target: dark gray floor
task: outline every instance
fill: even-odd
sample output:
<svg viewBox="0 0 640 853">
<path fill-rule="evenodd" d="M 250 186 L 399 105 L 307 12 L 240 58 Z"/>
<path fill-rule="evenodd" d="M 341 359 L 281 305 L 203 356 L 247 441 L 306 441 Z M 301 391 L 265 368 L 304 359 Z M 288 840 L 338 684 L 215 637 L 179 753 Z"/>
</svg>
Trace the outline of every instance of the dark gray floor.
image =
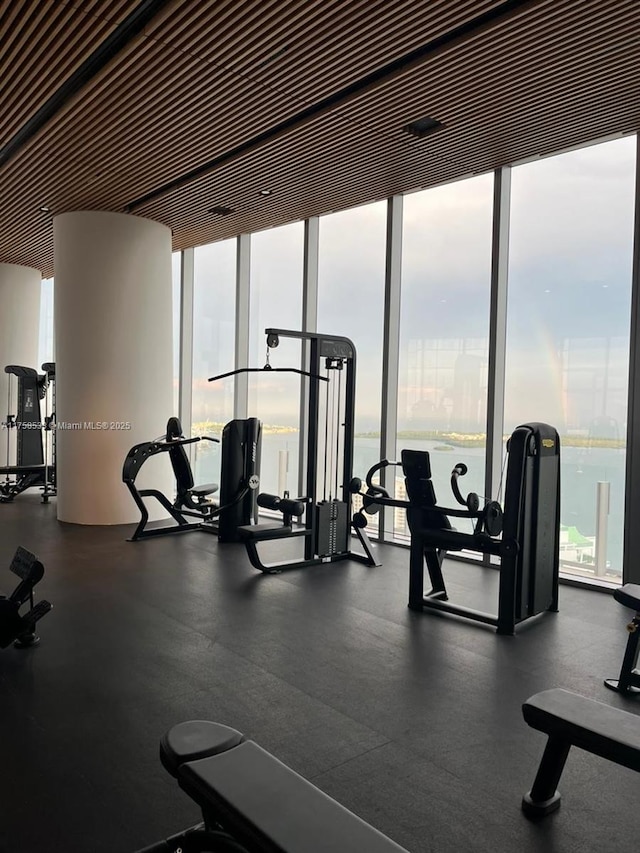
<svg viewBox="0 0 640 853">
<path fill-rule="evenodd" d="M 35 493 L 0 507 L 0 566 L 6 566 L 19 543 L 38 553 L 48 570 L 39 590 L 55 607 L 41 624 L 42 645 L 29 651 L 0 650 L 0 853 L 127 853 L 198 821 L 198 810 L 162 769 L 157 758 L 159 737 L 170 725 L 189 718 L 213 719 L 240 729 L 410 851 L 522 851 L 526 853 L 600 853 L 634 846 L 640 833 L 640 775 L 574 750 L 564 773 L 562 810 L 541 824 L 530 824 L 520 812 L 521 795 L 530 786 L 545 739 L 522 722 L 521 703 L 534 692 L 558 685 L 640 714 L 640 705 L 603 689 L 602 678 L 618 674 L 630 613 L 605 594 L 562 587 L 559 614 L 548 614 L 513 637 L 499 637 L 489 628 L 444 616 L 411 613 L 407 608 L 407 552 L 388 546 L 380 549 L 381 568 L 346 562 L 267 577 L 252 570 L 241 546 L 219 544 L 214 537 L 196 533 L 130 544 L 124 528 L 85 528 L 57 523 L 54 504 L 41 505 Z M 495 574 L 452 563 L 448 568 L 451 592 L 467 603 L 492 608 Z M 0 573 L 0 589 L 8 592 L 13 576 Z"/>
</svg>

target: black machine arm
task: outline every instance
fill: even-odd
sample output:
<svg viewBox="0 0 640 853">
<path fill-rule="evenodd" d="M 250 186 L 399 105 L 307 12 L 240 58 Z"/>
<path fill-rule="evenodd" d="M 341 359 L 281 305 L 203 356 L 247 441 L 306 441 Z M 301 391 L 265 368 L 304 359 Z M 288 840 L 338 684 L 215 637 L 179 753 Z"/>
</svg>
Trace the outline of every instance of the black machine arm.
<svg viewBox="0 0 640 853">
<path fill-rule="evenodd" d="M 467 473 L 467 466 L 463 463 L 457 463 L 451 474 L 451 487 L 456 500 L 467 508 L 463 510 L 441 506 L 435 503 L 435 494 L 431 485 L 423 496 L 425 508 L 437 513 L 456 518 L 466 518 L 478 521 L 473 537 L 482 534 L 494 537 L 501 533 L 502 509 L 496 501 L 490 501 L 481 508 L 478 494 L 471 492 L 465 500 L 460 492 L 457 481 L 459 477 Z M 408 463 L 384 459 L 372 465 L 365 477 L 367 488 L 366 494 L 361 492 L 361 481 L 357 478 L 352 479 L 351 492 L 363 496 L 363 510 L 368 514 L 376 514 L 382 506 L 387 506 L 408 509 L 413 501 L 391 498 L 386 489 L 373 481 L 373 477 L 380 471 L 390 466 L 405 467 Z M 414 464 L 421 457 L 412 455 L 425 453 L 421 451 L 408 451 Z M 424 486 L 431 483 L 429 470 L 428 476 L 420 478 Z M 464 547 L 472 547 L 471 538 Z M 457 536 L 468 535 L 455 532 Z M 488 550 L 485 546 L 477 550 Z"/>
<path fill-rule="evenodd" d="M 266 328 L 265 332 L 267 339 L 267 347 L 276 348 L 279 344 L 280 337 L 284 337 L 306 341 L 316 341 L 320 346 L 320 356 L 331 356 L 345 358 L 355 358 L 355 347 L 352 341 L 346 337 L 312 332 L 271 328 Z"/>
<path fill-rule="evenodd" d="M 328 382 L 328 378 L 296 368 L 274 368 L 267 364 L 261 368 L 240 368 L 218 375 L 209 378 L 208 381 L 211 382 L 243 373 L 285 372 L 297 374 L 318 380 Z"/>
<path fill-rule="evenodd" d="M 140 469 L 147 459 L 159 453 L 169 452 L 173 447 L 197 443 L 203 440 L 207 440 L 219 442 L 218 438 L 201 437 L 183 438 L 167 440 L 164 436 L 160 439 L 140 443 L 131 447 L 127 454 L 123 467 L 123 482 L 128 483 L 134 483 Z"/>
</svg>

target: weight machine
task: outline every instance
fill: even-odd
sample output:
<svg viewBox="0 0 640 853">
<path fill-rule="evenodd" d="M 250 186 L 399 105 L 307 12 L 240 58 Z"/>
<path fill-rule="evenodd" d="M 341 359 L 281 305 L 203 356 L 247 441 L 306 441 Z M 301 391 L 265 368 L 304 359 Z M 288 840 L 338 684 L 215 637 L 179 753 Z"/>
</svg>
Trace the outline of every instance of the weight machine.
<svg viewBox="0 0 640 853">
<path fill-rule="evenodd" d="M 10 565 L 10 571 L 19 577 L 20 581 L 14 591 L 7 597 L 0 595 L 0 648 L 5 648 L 13 642 L 15 648 L 27 648 L 38 644 L 40 640 L 35 631 L 35 624 L 52 609 L 51 603 L 43 599 L 35 605 L 33 589 L 44 575 L 44 566 L 33 554 L 24 548 L 18 547 Z M 21 608 L 28 604 L 29 610 L 21 612 Z"/>
<path fill-rule="evenodd" d="M 0 483 L 0 502 L 11 502 L 19 494 L 29 488 L 38 487 L 42 488 L 42 502 L 47 503 L 49 498 L 56 495 L 55 472 L 55 363 L 46 363 L 42 365 L 43 374 L 39 374 L 35 369 L 16 365 L 7 365 L 4 370 L 8 377 L 8 394 L 6 419 L 3 424 L 7 432 L 6 441 L 6 465 L 0 468 L 0 475 L 4 475 L 4 481 Z M 12 414 L 12 376 L 17 380 L 16 405 L 16 414 Z M 11 448 L 14 431 L 16 436 L 15 447 L 15 464 L 11 464 Z M 45 419 L 41 413 L 41 400 L 45 400 Z"/>
<path fill-rule="evenodd" d="M 350 488 L 363 496 L 363 508 L 354 518 L 354 524 L 365 528 L 367 523 L 364 513 L 374 514 L 382 506 L 405 508 L 410 532 L 409 607 L 415 610 L 431 609 L 443 611 L 495 626 L 498 634 L 513 634 L 517 624 L 546 610 L 558 611 L 560 499 L 560 446 L 557 431 L 545 423 L 532 423 L 518 426 L 509 439 L 504 511 L 497 501 L 488 501 L 482 508 L 477 493 L 462 496 L 457 480 L 467 472 L 467 466 L 459 462 L 451 473 L 451 488 L 458 503 L 464 506 L 465 510 L 438 506 L 435 494 L 428 451 L 402 450 L 401 463 L 384 460 L 371 467 L 366 477 L 367 492 L 361 492 L 361 482 L 355 477 Z M 442 567 L 447 551 L 474 551 L 500 557 L 500 574 L 497 616 L 449 602 Z M 383 467 L 400 465 L 404 473 L 407 501 L 391 498 L 384 488 L 373 482 L 373 478 Z M 467 518 L 475 521 L 474 533 L 456 532 L 448 518 Z M 429 592 L 424 590 L 425 567 L 431 584 Z"/>
<path fill-rule="evenodd" d="M 275 371 L 297 373 L 308 380 L 308 422 L 306 440 L 306 494 L 292 499 L 286 492 L 284 496 L 260 494 L 257 499 L 258 506 L 282 512 L 282 524 L 266 523 L 247 524 L 238 528 L 239 537 L 245 544 L 251 564 L 262 572 L 271 573 L 346 559 L 358 560 L 371 566 L 378 565 L 367 537 L 362 528 L 353 528 L 351 521 L 351 495 L 349 489 L 353 467 L 356 351 L 352 341 L 344 337 L 307 332 L 269 328 L 265 330 L 267 341 L 267 359 L 264 368 L 242 368 L 208 379 L 214 381 L 241 373 L 260 373 Z M 309 370 L 272 367 L 269 360 L 270 350 L 278 347 L 281 337 L 297 339 L 307 343 Z M 302 537 L 304 541 L 303 557 L 272 563 L 265 563 L 259 554 L 258 544 L 262 542 Z M 351 552 L 350 543 L 352 528 L 361 544 L 365 554 Z"/>
<path fill-rule="evenodd" d="M 220 502 L 216 503 L 209 497 L 218 490 L 218 485 L 213 483 L 196 486 L 185 446 L 205 441 L 220 443 L 220 439 L 204 436 L 184 438 L 179 418 L 171 417 L 168 421 L 165 435 L 154 440 L 135 445 L 128 452 L 123 465 L 122 478 L 141 514 L 141 520 L 129 541 L 197 530 L 215 533 L 222 542 L 238 541 L 238 527 L 258 518 L 256 498 L 259 481 L 261 423 L 255 418 L 231 421 L 223 429 L 222 438 Z M 168 453 L 176 481 L 176 497 L 172 502 L 157 489 L 138 489 L 135 481 L 140 470 L 146 460 L 160 453 Z M 143 498 L 154 497 L 177 524 L 148 528 L 149 513 Z"/>
</svg>

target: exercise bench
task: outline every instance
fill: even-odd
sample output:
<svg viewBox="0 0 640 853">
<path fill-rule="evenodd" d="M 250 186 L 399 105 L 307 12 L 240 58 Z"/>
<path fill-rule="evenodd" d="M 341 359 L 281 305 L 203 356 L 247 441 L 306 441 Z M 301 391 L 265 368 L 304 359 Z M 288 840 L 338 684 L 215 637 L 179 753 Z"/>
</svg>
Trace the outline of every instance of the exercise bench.
<svg viewBox="0 0 640 853">
<path fill-rule="evenodd" d="M 640 717 L 563 689 L 551 689 L 534 695 L 523 704 L 523 717 L 532 728 L 547 733 L 548 739 L 532 789 L 523 797 L 522 808 L 526 816 L 534 818 L 546 816 L 560 807 L 561 796 L 557 788 L 571 745 L 636 771 L 640 771 Z"/>
<path fill-rule="evenodd" d="M 137 853 L 175 853 L 179 850 L 200 853 L 212 851 L 243 853 L 408 853 L 405 850 L 328 796 L 255 743 L 233 728 L 207 721 L 191 721 L 176 725 L 161 739 L 160 756 L 163 766 L 177 779 L 180 786 L 202 809 L 203 823 Z"/>
<path fill-rule="evenodd" d="M 619 679 L 605 679 L 604 684 L 608 688 L 628 696 L 634 696 L 640 694 L 640 672 L 637 668 L 640 638 L 640 585 L 634 584 L 627 584 L 614 591 L 614 597 L 620 604 L 635 611 L 635 615 L 627 626 L 629 635 L 624 654 Z"/>
</svg>

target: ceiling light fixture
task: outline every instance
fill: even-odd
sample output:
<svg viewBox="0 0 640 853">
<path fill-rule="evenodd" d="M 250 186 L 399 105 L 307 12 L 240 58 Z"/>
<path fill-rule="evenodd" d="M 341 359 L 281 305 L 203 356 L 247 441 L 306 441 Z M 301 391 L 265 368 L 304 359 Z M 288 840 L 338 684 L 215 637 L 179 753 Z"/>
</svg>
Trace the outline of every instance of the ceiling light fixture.
<svg viewBox="0 0 640 853">
<path fill-rule="evenodd" d="M 222 216 L 227 216 L 235 212 L 233 208 L 223 205 L 216 205 L 208 210 L 208 213 L 217 215 Z"/>
<path fill-rule="evenodd" d="M 444 127 L 442 123 L 428 116 L 414 121 L 404 126 L 403 130 L 412 135 L 419 138 L 422 138 Z"/>
<path fill-rule="evenodd" d="M 40 206 L 39 209 L 39 211 L 44 213 L 48 213 L 50 212 L 50 208 L 46 206 Z"/>
<path fill-rule="evenodd" d="M 262 196 L 268 196 L 272 195 L 273 190 L 269 189 L 265 189 L 267 188 L 259 190 L 259 195 Z"/>
</svg>

